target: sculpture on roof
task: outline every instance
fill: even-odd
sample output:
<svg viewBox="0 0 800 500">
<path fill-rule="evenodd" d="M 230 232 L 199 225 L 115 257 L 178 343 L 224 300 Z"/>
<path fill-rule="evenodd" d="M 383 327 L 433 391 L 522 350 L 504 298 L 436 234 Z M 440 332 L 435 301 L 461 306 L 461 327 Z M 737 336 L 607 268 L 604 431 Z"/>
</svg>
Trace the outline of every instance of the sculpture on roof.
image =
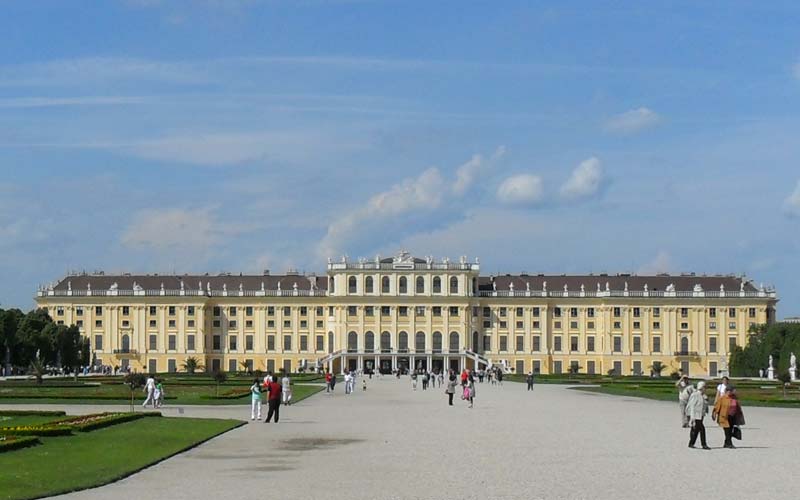
<svg viewBox="0 0 800 500">
<path fill-rule="evenodd" d="M 530 292 L 530 282 L 526 282 L 526 291 Z"/>
<path fill-rule="evenodd" d="M 585 293 L 585 287 L 583 283 L 582 282 L 580 289 L 581 293 Z"/>
<path fill-rule="evenodd" d="M 117 282 L 114 282 L 109 288 L 110 291 L 114 291 L 118 290 L 119 287 Z"/>
<path fill-rule="evenodd" d="M 628 292 L 629 290 L 628 283 L 629 282 L 625 281 L 624 286 L 624 292 Z"/>
<path fill-rule="evenodd" d="M 568 286 L 565 282 L 563 289 L 564 287 L 564 292 L 567 293 L 568 293 Z"/>
<path fill-rule="evenodd" d="M 240 283 L 239 288 L 239 292 L 242 293 L 243 293 L 243 285 L 244 284 Z"/>
<path fill-rule="evenodd" d="M 495 292 L 497 289 L 497 285 L 495 281 L 493 279 L 492 282 L 492 287 Z"/>
<path fill-rule="evenodd" d="M 71 281 L 68 281 L 68 291 L 72 292 L 70 291 L 72 291 Z"/>
<path fill-rule="evenodd" d="M 740 283 L 740 292 L 744 292 L 745 284 L 743 279 Z"/>
<path fill-rule="evenodd" d="M 293 290 L 296 291 L 297 291 L 298 287 L 297 283 L 295 281 L 293 284 Z"/>
<path fill-rule="evenodd" d="M 164 289 L 164 285 L 163 281 L 160 285 L 160 291 L 163 292 L 164 292 L 165 288 Z"/>
<path fill-rule="evenodd" d="M 277 290 L 280 291 L 281 291 L 281 283 L 282 282 L 278 281 L 277 286 Z"/>
<path fill-rule="evenodd" d="M 327 263 L 330 264 L 332 264 L 332 258 L 330 257 L 327 258 Z"/>
<path fill-rule="evenodd" d="M 512 293 L 514 290 L 514 285 L 513 281 L 509 283 L 509 289 Z"/>
<path fill-rule="evenodd" d="M 672 283 L 670 283 L 666 288 L 666 292 L 670 292 L 671 293 L 675 292 L 675 285 Z"/>
<path fill-rule="evenodd" d="M 601 291 L 601 286 L 599 282 L 597 282 L 596 290 L 599 294 Z"/>
<path fill-rule="evenodd" d="M 644 291 L 647 292 L 649 291 L 648 285 L 646 282 L 644 285 Z"/>
<path fill-rule="evenodd" d="M 143 290 L 143 287 L 139 284 L 136 282 L 134 282 L 133 285 L 133 289 L 135 292 L 139 292 Z"/>
<path fill-rule="evenodd" d="M 210 282 L 211 281 L 207 282 L 207 291 L 208 295 L 211 295 L 212 291 L 210 283 Z"/>
<path fill-rule="evenodd" d="M 693 290 L 695 293 L 699 293 L 703 291 L 703 290 L 702 286 L 698 283 L 694 285 Z"/>
<path fill-rule="evenodd" d="M 431 265 L 433 261 L 433 257 L 429 255 L 430 256 L 426 256 L 426 263 L 429 265 Z"/>
<path fill-rule="evenodd" d="M 605 290 L 606 292 L 610 292 L 610 283 L 607 281 L 605 285 Z"/>
<path fill-rule="evenodd" d="M 546 292 L 547 290 L 547 281 L 543 281 L 543 286 L 542 290 Z"/>
<path fill-rule="evenodd" d="M 724 284 L 720 284 L 720 292 L 723 293 L 725 292 L 725 289 Z"/>
<path fill-rule="evenodd" d="M 226 293 L 227 293 L 227 284 L 225 283 L 223 283 L 223 292 Z"/>
<path fill-rule="evenodd" d="M 87 291 L 90 292 L 91 292 L 91 283 L 87 283 Z M 50 287 L 50 290 L 52 290 L 52 284 Z"/>
<path fill-rule="evenodd" d="M 261 285 L 261 292 L 264 292 L 265 290 L 265 284 L 262 280 Z"/>
<path fill-rule="evenodd" d="M 185 289 L 185 285 L 183 280 L 180 280 L 180 290 L 182 293 Z"/>
</svg>

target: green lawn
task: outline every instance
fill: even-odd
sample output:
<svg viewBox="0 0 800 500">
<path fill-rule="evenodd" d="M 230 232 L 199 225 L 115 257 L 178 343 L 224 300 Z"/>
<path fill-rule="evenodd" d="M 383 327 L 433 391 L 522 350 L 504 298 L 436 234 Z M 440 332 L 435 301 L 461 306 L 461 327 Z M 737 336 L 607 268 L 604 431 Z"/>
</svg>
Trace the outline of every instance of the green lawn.
<svg viewBox="0 0 800 500">
<path fill-rule="evenodd" d="M 92 379 L 89 384 L 77 386 L 62 387 L 54 384 L 37 385 L 28 383 L 0 383 L 0 404 L 128 404 L 130 400 L 130 389 L 119 379 L 98 383 Z M 165 406 L 186 405 L 237 405 L 249 403 L 249 389 L 252 379 L 235 379 L 218 386 L 208 377 L 197 377 L 189 380 L 175 379 L 166 379 L 164 383 L 166 396 Z M 293 387 L 293 400 L 299 401 L 323 389 L 321 385 L 306 385 L 295 383 Z M 143 390 L 139 389 L 133 393 L 135 403 L 141 404 L 145 397 Z"/>
<path fill-rule="evenodd" d="M 241 421 L 229 420 L 149 417 L 97 430 L 65 437 L 41 438 L 41 445 L 0 454 L 0 500 L 15 500 L 35 498 L 98 486 L 117 480 L 229 430 L 241 425 Z"/>
</svg>

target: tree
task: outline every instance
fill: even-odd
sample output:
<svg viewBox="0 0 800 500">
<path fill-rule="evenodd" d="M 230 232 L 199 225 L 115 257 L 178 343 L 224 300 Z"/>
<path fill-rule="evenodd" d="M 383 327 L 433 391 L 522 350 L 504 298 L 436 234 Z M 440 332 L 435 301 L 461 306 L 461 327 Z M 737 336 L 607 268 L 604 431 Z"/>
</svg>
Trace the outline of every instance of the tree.
<svg viewBox="0 0 800 500">
<path fill-rule="evenodd" d="M 760 325 L 751 329 L 747 345 L 743 347 L 736 346 L 731 352 L 730 359 L 730 373 L 735 376 L 755 376 L 759 374 L 759 370 L 767 367 L 769 356 L 772 355 L 775 363 L 776 372 L 788 371 L 790 352 L 800 353 L 800 324 L 782 323 L 777 323 L 768 326 Z"/>
<path fill-rule="evenodd" d="M 196 357 L 188 357 L 182 364 L 182 368 L 190 374 L 194 374 L 198 370 L 202 370 L 204 367 Z"/>
<path fill-rule="evenodd" d="M 213 377 L 216 383 L 216 395 L 218 398 L 219 394 L 219 385 L 227 381 L 227 374 L 220 370 L 218 370 L 213 373 Z"/>
<path fill-rule="evenodd" d="M 3 350 L 3 363 L 5 370 L 5 374 L 10 375 L 12 366 L 12 354 L 19 341 L 18 336 L 18 328 L 20 319 L 24 314 L 18 309 L 14 309 L 4 310 L 0 309 L 0 346 Z"/>
<path fill-rule="evenodd" d="M 130 408 L 132 413 L 134 410 L 134 406 L 133 402 L 134 396 L 134 391 L 139 388 L 144 387 L 146 380 L 145 374 L 140 373 L 128 373 L 124 378 L 124 382 L 129 386 L 130 390 Z"/>
<path fill-rule="evenodd" d="M 79 329 L 75 326 L 58 325 L 56 331 L 56 343 L 57 365 L 74 369 L 77 378 L 78 367 L 81 361 L 81 351 L 83 344 Z"/>
<path fill-rule="evenodd" d="M 30 311 L 19 319 L 18 334 L 19 343 L 16 350 L 17 362 L 23 365 L 28 365 L 37 358 L 41 360 L 46 364 L 55 362 L 55 336 L 56 326 L 45 309 L 40 308 Z"/>
<path fill-rule="evenodd" d="M 242 360 L 244 361 L 240 361 L 240 364 L 243 369 L 249 376 L 252 372 L 250 365 L 250 362 L 247 360 Z"/>
</svg>

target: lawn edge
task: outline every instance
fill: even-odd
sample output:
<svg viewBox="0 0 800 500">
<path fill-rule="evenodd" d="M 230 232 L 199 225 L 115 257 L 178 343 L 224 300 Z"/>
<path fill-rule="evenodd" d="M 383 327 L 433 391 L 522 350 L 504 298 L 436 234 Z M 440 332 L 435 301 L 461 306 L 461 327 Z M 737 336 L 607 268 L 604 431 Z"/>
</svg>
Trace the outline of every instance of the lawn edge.
<svg viewBox="0 0 800 500">
<path fill-rule="evenodd" d="M 574 386 L 567 389 L 608 396 L 625 397 L 633 397 L 642 399 L 646 399 L 654 401 L 671 402 L 677 399 L 671 396 L 667 398 L 651 394 L 631 392 L 630 394 L 621 394 L 614 392 L 604 390 L 605 388 L 601 386 Z M 742 403 L 749 407 L 779 408 L 796 410 L 800 409 L 800 405 L 796 404 L 788 404 L 747 400 L 743 400 Z"/>
</svg>

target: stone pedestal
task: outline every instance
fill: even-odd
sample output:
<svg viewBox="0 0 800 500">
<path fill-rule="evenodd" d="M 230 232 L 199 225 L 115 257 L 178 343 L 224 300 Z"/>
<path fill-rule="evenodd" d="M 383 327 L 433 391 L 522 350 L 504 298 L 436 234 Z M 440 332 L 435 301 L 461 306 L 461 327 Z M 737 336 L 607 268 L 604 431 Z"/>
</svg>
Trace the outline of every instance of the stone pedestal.
<svg viewBox="0 0 800 500">
<path fill-rule="evenodd" d="M 790 368 L 789 371 L 791 381 L 795 381 L 797 380 L 796 375 L 796 368 Z"/>
<path fill-rule="evenodd" d="M 775 370 L 773 367 L 769 367 L 771 368 L 768 368 L 768 379 L 771 380 L 775 380 Z"/>
</svg>

